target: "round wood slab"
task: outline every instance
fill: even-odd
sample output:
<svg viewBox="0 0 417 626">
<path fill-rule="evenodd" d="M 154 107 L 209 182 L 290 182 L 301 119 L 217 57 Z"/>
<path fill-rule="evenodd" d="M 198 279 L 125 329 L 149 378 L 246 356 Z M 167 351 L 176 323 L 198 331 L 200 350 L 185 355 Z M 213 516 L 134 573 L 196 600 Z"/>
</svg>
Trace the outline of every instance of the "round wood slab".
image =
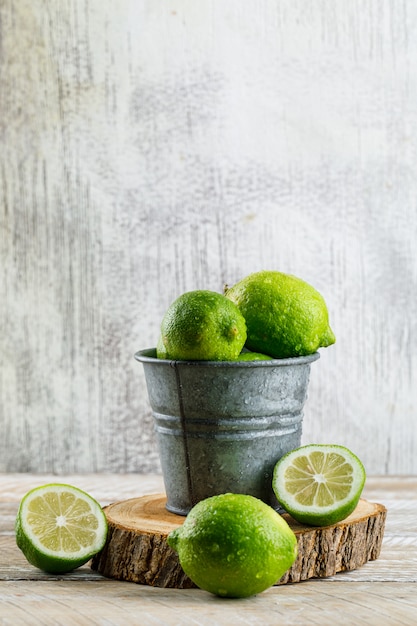
<svg viewBox="0 0 417 626">
<path fill-rule="evenodd" d="M 190 588 L 195 586 L 182 570 L 176 552 L 169 547 L 165 539 L 169 533 L 184 522 L 185 517 L 173 514 L 165 508 L 166 498 L 164 494 L 152 494 L 111 504 L 104 509 L 109 525 L 109 532 L 106 544 L 102 551 L 92 559 L 91 567 L 107 577 L 160 587 Z M 369 560 L 375 560 L 380 554 L 387 512 L 383 505 L 366 501 L 362 499 L 353 513 L 343 521 L 333 526 L 315 528 L 298 524 L 288 515 L 283 516 L 292 528 L 298 539 L 298 556 L 294 564 L 276 584 L 302 581 L 310 578 L 332 576 L 338 572 L 356 569 Z"/>
</svg>

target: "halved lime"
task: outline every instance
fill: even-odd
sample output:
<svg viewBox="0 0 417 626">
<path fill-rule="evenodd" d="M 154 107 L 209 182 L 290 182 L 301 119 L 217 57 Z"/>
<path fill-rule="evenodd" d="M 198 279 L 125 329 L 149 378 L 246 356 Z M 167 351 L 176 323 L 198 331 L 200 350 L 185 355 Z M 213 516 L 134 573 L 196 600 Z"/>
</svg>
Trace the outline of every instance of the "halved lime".
<svg viewBox="0 0 417 626">
<path fill-rule="evenodd" d="M 47 572 L 62 573 L 70 571 L 81 566 L 102 549 L 107 538 L 107 520 L 101 507 L 96 500 L 82 490 L 67 484 L 48 484 L 29 491 L 21 501 L 16 519 L 16 543 L 31 564 Z"/>
<path fill-rule="evenodd" d="M 354 511 L 361 495 L 365 482 L 366 476 L 364 466 L 357 456 L 344 446 L 320 444 L 310 444 L 296 449 L 288 453 L 279 460 L 274 468 L 272 486 L 279 503 L 296 520 L 307 525 L 318 526 L 325 526 L 334 524 L 344 519 Z"/>
</svg>

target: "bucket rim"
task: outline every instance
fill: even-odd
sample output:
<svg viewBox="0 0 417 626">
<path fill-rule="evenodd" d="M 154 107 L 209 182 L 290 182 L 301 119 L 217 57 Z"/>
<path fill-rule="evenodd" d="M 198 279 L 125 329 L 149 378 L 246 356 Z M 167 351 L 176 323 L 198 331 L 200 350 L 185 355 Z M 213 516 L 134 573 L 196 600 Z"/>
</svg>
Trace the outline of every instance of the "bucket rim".
<svg viewBox="0 0 417 626">
<path fill-rule="evenodd" d="M 320 353 L 317 351 L 309 355 L 276 359 L 272 358 L 267 360 L 241 361 L 222 361 L 188 360 L 183 360 L 161 359 L 156 357 L 156 348 L 148 348 L 137 351 L 133 356 L 137 361 L 148 364 L 177 366 L 175 365 L 185 365 L 195 367 L 236 367 L 240 368 L 255 367 L 275 367 L 293 365 L 302 365 L 312 363 L 320 358 Z"/>
</svg>

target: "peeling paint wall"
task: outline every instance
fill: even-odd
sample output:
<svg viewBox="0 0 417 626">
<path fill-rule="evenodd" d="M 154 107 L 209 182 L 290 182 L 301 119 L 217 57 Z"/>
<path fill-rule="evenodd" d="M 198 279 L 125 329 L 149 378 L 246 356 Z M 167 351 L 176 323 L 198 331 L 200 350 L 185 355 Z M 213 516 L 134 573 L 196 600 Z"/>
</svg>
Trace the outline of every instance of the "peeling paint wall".
<svg viewBox="0 0 417 626">
<path fill-rule="evenodd" d="M 417 5 L 410 0 L 319 1 L 295 0 L 198 0 L 67 0 L 0 0 L 0 471 L 155 471 L 159 464 L 142 367 L 132 359 L 134 351 L 156 344 L 160 319 L 169 303 L 183 291 L 200 288 L 219 290 L 253 271 L 270 268 L 293 273 L 312 283 L 326 298 L 337 340 L 312 367 L 303 441 L 344 443 L 363 459 L 369 473 L 417 473 L 416 385 L 417 167 Z"/>
</svg>

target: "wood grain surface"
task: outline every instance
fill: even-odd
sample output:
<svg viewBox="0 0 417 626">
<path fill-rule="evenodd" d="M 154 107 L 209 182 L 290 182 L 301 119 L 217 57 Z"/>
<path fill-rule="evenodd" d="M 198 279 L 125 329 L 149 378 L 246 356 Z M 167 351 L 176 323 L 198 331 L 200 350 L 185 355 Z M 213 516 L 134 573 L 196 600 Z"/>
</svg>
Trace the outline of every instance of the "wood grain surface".
<svg viewBox="0 0 417 626">
<path fill-rule="evenodd" d="M 151 624 L 157 626 L 194 626 L 245 625 L 286 626 L 310 624 L 319 626 L 350 625 L 377 626 L 412 626 L 415 622 L 417 571 L 416 551 L 417 481 L 415 476 L 369 477 L 363 494 L 369 501 L 380 502 L 388 509 L 385 532 L 380 556 L 356 570 L 327 578 L 306 581 L 301 584 L 275 586 L 254 597 L 241 600 L 224 600 L 197 589 L 166 589 L 111 580 L 103 577 L 86 565 L 71 573 L 63 575 L 48 575 L 29 565 L 16 546 L 13 527 L 19 501 L 29 489 L 55 479 L 54 475 L 0 474 L 0 622 L 17 626 L 86 626 L 92 624 L 107 624 L 125 626 L 129 624 Z M 161 477 L 154 475 L 72 475 L 63 475 L 62 480 L 89 491 L 103 506 L 120 499 L 127 499 L 157 492 L 163 487 Z"/>
<path fill-rule="evenodd" d="M 187 588 L 196 586 L 184 572 L 180 564 L 177 553 L 168 546 L 167 537 L 171 531 L 182 525 L 186 518 L 169 512 L 166 508 L 166 497 L 164 493 L 146 495 L 116 502 L 104 508 L 109 527 L 106 545 L 92 560 L 91 567 L 107 577 L 160 587 Z M 297 557 L 293 565 L 275 584 L 282 584 L 300 582 L 313 578 L 329 577 L 341 572 L 358 569 L 368 561 L 377 559 L 380 554 L 385 526 L 386 510 L 383 505 L 360 499 L 355 511 L 344 520 L 332 526 L 314 528 L 300 524 L 287 515 L 283 516 L 297 537 Z"/>
<path fill-rule="evenodd" d="M 312 283 L 326 298 L 337 341 L 312 368 L 309 398 L 305 411 L 304 441 L 345 443 L 362 458 L 369 473 L 417 474 L 416 384 L 417 150 L 416 3 L 411 0 L 379 0 L 320 2 L 261 0 L 198 0 L 67 0 L 0 0 L 0 470 L 10 472 L 109 472 L 160 471 L 143 372 L 132 353 L 156 345 L 160 320 L 168 304 L 183 291 L 200 288 L 219 290 L 251 272 L 266 268 L 293 273 Z"/>
</svg>

